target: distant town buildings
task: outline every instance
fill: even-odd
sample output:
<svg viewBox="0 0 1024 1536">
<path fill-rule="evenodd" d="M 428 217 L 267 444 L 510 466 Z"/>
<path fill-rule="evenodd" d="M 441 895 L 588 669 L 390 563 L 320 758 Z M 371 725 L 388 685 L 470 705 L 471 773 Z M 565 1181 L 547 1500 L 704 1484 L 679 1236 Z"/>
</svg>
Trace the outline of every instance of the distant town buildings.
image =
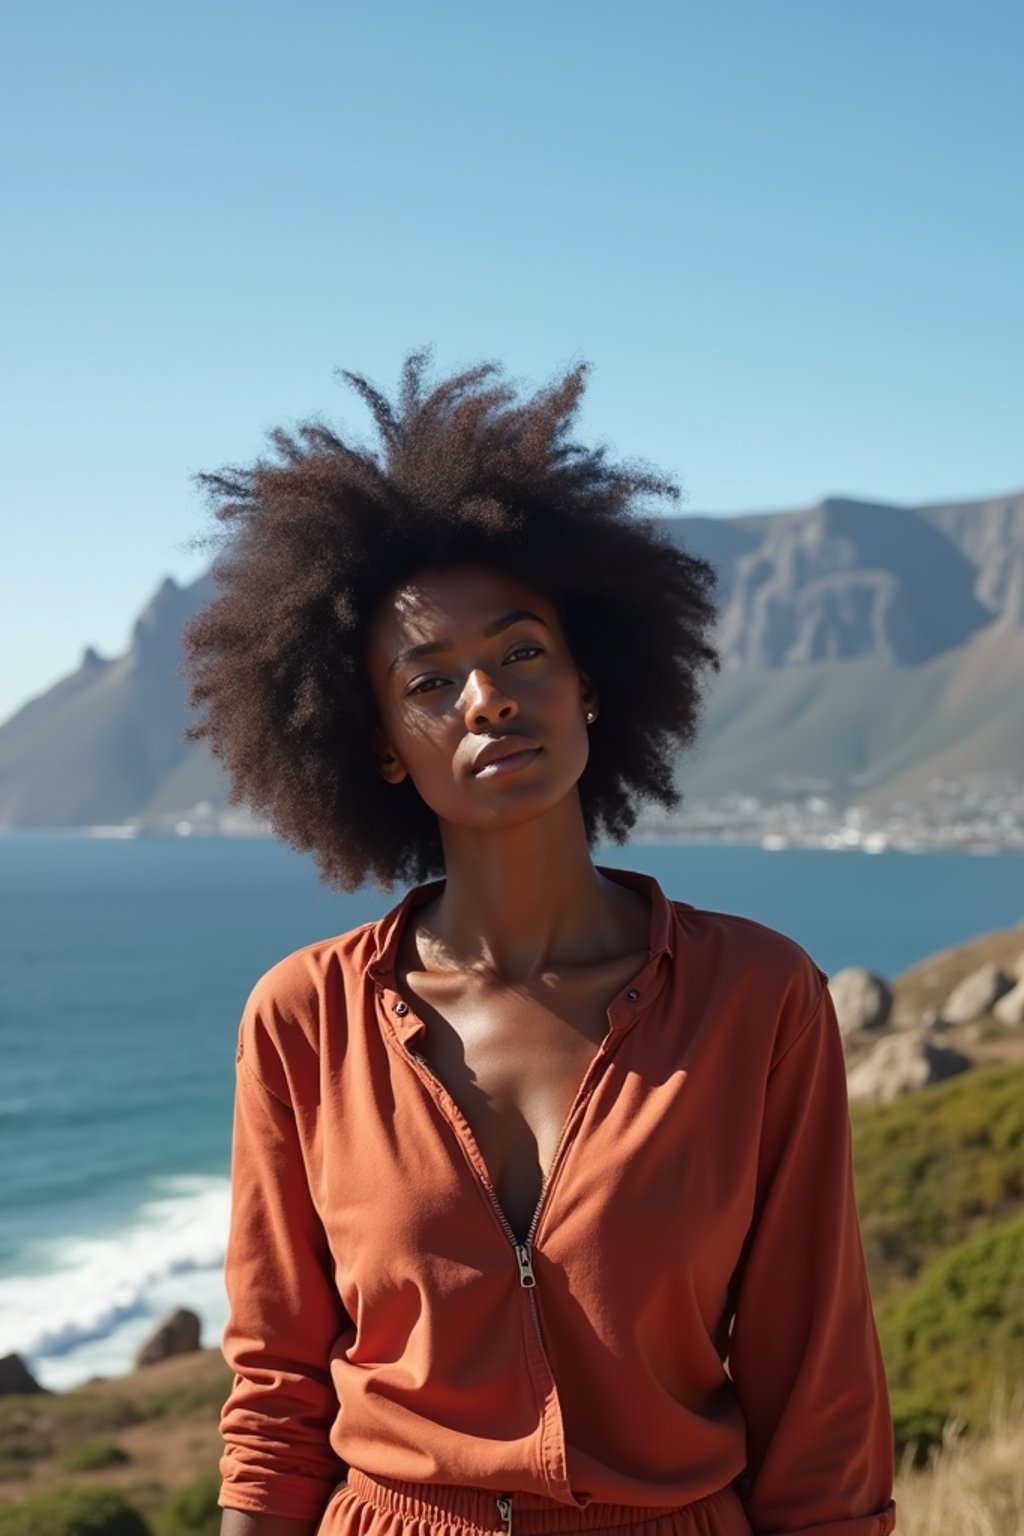
<svg viewBox="0 0 1024 1536">
<path fill-rule="evenodd" d="M 979 774 L 960 780 L 931 779 L 926 800 L 893 802 L 879 805 L 841 804 L 819 790 L 794 792 L 773 802 L 750 795 L 730 795 L 714 801 L 686 798 L 680 811 L 668 813 L 652 807 L 639 820 L 634 836 L 639 840 L 663 842 L 713 842 L 754 844 L 769 849 L 805 847 L 866 852 L 943 850 L 975 853 L 1024 852 L 1024 780 Z M 104 835 L 268 836 L 269 828 L 245 812 L 203 801 L 186 811 L 132 819 L 117 826 L 91 829 Z"/>
<path fill-rule="evenodd" d="M 823 793 L 804 793 L 769 803 L 751 795 L 728 796 L 714 802 L 687 798 L 679 812 L 648 811 L 637 828 L 637 835 L 664 841 L 730 842 L 761 845 L 766 848 L 813 847 L 866 852 L 943 850 L 977 853 L 1024 852 L 1024 780 L 979 774 L 962 780 L 929 780 L 927 799 L 916 801 L 895 801 L 881 805 L 839 804 Z"/>
</svg>

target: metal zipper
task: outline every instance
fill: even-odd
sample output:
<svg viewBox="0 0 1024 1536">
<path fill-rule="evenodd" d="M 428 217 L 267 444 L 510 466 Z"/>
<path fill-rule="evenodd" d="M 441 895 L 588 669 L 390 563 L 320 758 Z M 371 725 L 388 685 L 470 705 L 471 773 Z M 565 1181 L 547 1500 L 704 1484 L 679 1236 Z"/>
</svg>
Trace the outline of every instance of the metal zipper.
<svg viewBox="0 0 1024 1536">
<path fill-rule="evenodd" d="M 514 1250 L 521 1288 L 533 1290 L 537 1284 L 532 1262 L 531 1248 L 550 1186 L 563 1158 L 563 1153 L 583 1102 L 588 1095 L 590 1079 L 594 1076 L 606 1054 L 605 1048 L 611 1034 L 604 1037 L 581 1082 L 564 1124 L 547 1174 L 544 1178 L 524 1244 L 520 1244 L 497 1197 L 489 1176 L 481 1177 L 479 1170 L 474 1169 L 488 1195 L 497 1217 Z M 418 1064 L 424 1075 L 446 1098 L 451 1098 L 447 1090 L 431 1070 L 423 1055 L 409 1045 L 404 1049 Z M 535 1324 L 542 1347 L 543 1343 L 535 1297 L 531 1297 Z"/>
<path fill-rule="evenodd" d="M 591 1082 L 606 1063 L 615 1035 L 610 1025 L 584 1075 L 562 1128 L 548 1172 L 544 1179 L 524 1243 L 520 1244 L 498 1199 L 481 1152 L 471 1129 L 446 1088 L 431 1070 L 424 1056 L 408 1044 L 403 1044 L 404 1053 L 416 1062 L 422 1076 L 431 1085 L 435 1099 L 441 1096 L 452 1104 L 465 1124 L 481 1168 L 476 1167 L 470 1155 L 470 1147 L 463 1135 L 458 1133 L 458 1140 L 475 1174 L 488 1196 L 500 1224 L 513 1248 L 521 1288 L 531 1291 L 530 1304 L 534 1326 L 542 1357 L 548 1365 L 535 1291 L 536 1279 L 532 1261 L 531 1249 L 550 1186 L 562 1162 L 569 1139 L 581 1110 L 591 1091 Z M 511 1496 L 499 1496 L 496 1501 L 506 1536 L 512 1536 L 513 1508 Z"/>
<path fill-rule="evenodd" d="M 549 1189 L 564 1157 L 565 1150 L 582 1106 L 589 1095 L 591 1080 L 602 1066 L 607 1056 L 606 1046 L 612 1037 L 610 1032 L 602 1041 L 581 1082 L 562 1129 L 548 1172 L 545 1176 L 524 1244 L 519 1242 L 498 1199 L 489 1177 L 474 1169 L 489 1198 L 497 1218 L 513 1248 L 520 1286 L 533 1293 L 536 1285 L 531 1249 Z M 431 1071 L 425 1058 L 409 1045 L 405 1050 L 417 1063 L 422 1073 L 445 1098 L 450 1098 L 447 1090 Z M 530 1299 L 533 1322 L 542 1355 L 546 1357 L 536 1297 L 531 1293 Z M 461 1134 L 458 1139 L 469 1155 Z M 482 1156 L 476 1147 L 482 1165 Z"/>
<path fill-rule="evenodd" d="M 512 1536 L 513 1524 L 513 1504 L 511 1496 L 503 1496 L 496 1499 L 500 1516 L 507 1536 Z"/>
<path fill-rule="evenodd" d="M 602 1067 L 607 1055 L 605 1048 L 611 1034 L 605 1036 L 590 1063 L 580 1084 L 563 1126 L 548 1172 L 544 1180 L 525 1240 L 525 1245 L 528 1251 L 533 1242 L 549 1189 L 564 1157 L 567 1146 L 580 1112 L 590 1093 L 590 1081 Z"/>
<path fill-rule="evenodd" d="M 537 1285 L 529 1249 L 530 1235 L 528 1234 L 526 1245 L 520 1244 L 498 1199 L 492 1184 L 489 1179 L 482 1181 L 498 1219 L 513 1248 L 518 1268 L 519 1281 L 522 1288 L 531 1289 Z"/>
<path fill-rule="evenodd" d="M 542 1357 L 548 1365 L 536 1296 L 536 1278 L 532 1263 L 531 1248 L 549 1189 L 563 1159 L 565 1149 L 581 1108 L 589 1095 L 591 1080 L 603 1066 L 608 1054 L 606 1047 L 612 1038 L 611 1030 L 602 1041 L 580 1084 L 563 1126 L 548 1172 L 545 1176 L 524 1244 L 520 1244 L 497 1197 L 481 1154 L 470 1129 L 470 1137 L 484 1173 L 474 1166 L 473 1170 L 487 1194 L 500 1224 L 512 1246 L 517 1264 L 520 1286 L 531 1293 L 529 1299 L 533 1323 Z M 436 1091 L 454 1104 L 448 1091 L 431 1070 L 423 1055 L 407 1044 L 404 1052 L 416 1062 L 421 1073 Z M 496 1500 L 506 1536 L 512 1536 L 512 1496 L 501 1496 Z M 458 1139 L 469 1161 L 469 1148 L 461 1133 Z"/>
<path fill-rule="evenodd" d="M 534 1326 L 540 1348 L 546 1360 L 546 1354 L 535 1292 L 536 1280 L 532 1264 L 531 1249 L 549 1188 L 562 1159 L 563 1149 L 569 1138 L 570 1128 L 574 1125 L 581 1105 L 585 1100 L 585 1088 L 603 1050 L 603 1044 L 584 1076 L 563 1128 L 537 1201 L 524 1244 L 518 1243 L 492 1190 L 492 1198 L 513 1243 L 519 1268 L 520 1285 L 531 1292 L 529 1298 Z"/>
<path fill-rule="evenodd" d="M 528 1289 L 534 1287 L 536 1282 L 528 1246 L 533 1229 L 533 1222 L 526 1246 L 520 1244 L 498 1199 L 489 1177 L 482 1177 L 479 1170 L 474 1167 L 473 1171 L 485 1190 L 497 1217 L 514 1251 L 521 1286 Z M 410 1046 L 405 1046 L 406 1053 L 417 1062 L 423 1074 L 437 1090 L 447 1098 L 451 1098 L 444 1086 L 431 1071 L 425 1057 Z M 542 1198 L 548 1180 L 544 1180 L 541 1193 Z M 459 1135 L 460 1144 L 464 1145 L 462 1136 Z"/>
</svg>

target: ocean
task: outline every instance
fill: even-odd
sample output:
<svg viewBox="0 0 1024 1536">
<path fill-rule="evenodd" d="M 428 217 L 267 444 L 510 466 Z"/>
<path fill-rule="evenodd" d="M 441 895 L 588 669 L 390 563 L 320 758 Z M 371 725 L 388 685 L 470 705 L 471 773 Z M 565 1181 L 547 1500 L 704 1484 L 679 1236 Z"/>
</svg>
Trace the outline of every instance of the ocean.
<svg viewBox="0 0 1024 1536">
<path fill-rule="evenodd" d="M 385 911 L 402 893 L 333 894 L 318 881 L 313 863 L 269 839 L 122 838 L 39 832 L 0 836 L 0 1355 L 17 1350 L 44 1385 L 55 1390 L 129 1369 L 134 1350 L 164 1309 L 185 1304 L 200 1312 L 206 1344 L 216 1345 L 227 1309 L 220 1274 L 227 1217 L 231 1104 L 237 1024 L 247 994 L 261 973 L 290 950 L 349 928 Z M 699 906 L 742 913 L 792 935 L 828 973 L 855 962 L 892 977 L 930 952 L 1024 920 L 1024 860 L 1020 856 L 841 852 L 704 844 L 633 846 L 601 851 L 597 861 L 655 874 L 669 895 Z"/>
</svg>

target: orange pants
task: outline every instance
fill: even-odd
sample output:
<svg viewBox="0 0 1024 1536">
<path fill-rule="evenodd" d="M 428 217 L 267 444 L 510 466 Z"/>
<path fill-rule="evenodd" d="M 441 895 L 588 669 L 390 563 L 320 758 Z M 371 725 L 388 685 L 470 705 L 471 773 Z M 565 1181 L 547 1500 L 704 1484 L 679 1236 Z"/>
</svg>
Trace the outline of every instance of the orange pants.
<svg viewBox="0 0 1024 1536">
<path fill-rule="evenodd" d="M 735 1489 L 728 1487 L 698 1501 L 671 1509 L 599 1503 L 580 1508 L 552 1501 L 539 1494 L 516 1493 L 501 1501 L 493 1491 L 466 1487 L 422 1484 L 369 1476 L 351 1468 L 346 1483 L 336 1490 L 324 1514 L 318 1536 L 479 1536 L 568 1536 L 572 1533 L 615 1532 L 619 1536 L 751 1536 L 751 1528 Z"/>
</svg>

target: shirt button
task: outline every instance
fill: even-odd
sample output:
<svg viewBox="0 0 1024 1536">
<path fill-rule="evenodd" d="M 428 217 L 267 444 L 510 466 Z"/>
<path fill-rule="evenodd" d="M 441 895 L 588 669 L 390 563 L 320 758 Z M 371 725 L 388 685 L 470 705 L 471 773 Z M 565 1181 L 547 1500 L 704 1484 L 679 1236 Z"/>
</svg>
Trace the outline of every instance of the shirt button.
<svg viewBox="0 0 1024 1536">
<path fill-rule="evenodd" d="M 639 994 L 636 989 L 630 989 L 627 994 L 627 997 L 630 1002 L 634 1002 L 638 1000 Z"/>
<path fill-rule="evenodd" d="M 408 1005 L 404 1000 L 399 1000 L 394 1006 L 395 1013 L 401 1016 L 406 1014 L 408 1011 Z"/>
</svg>

